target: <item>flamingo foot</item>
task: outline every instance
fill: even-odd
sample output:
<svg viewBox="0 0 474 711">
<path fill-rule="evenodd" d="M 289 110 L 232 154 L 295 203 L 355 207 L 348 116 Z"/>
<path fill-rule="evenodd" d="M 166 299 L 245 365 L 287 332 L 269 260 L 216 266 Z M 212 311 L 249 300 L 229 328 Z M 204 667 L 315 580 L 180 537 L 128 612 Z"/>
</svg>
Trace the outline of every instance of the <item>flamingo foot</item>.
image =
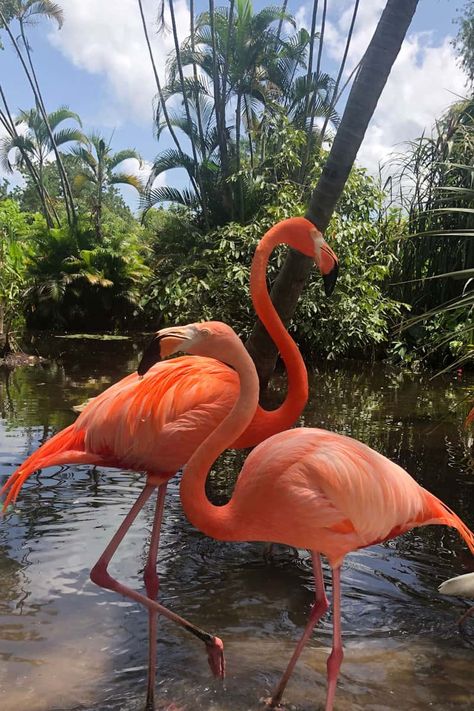
<svg viewBox="0 0 474 711">
<path fill-rule="evenodd" d="M 223 679 L 225 678 L 225 665 L 224 646 L 222 640 L 219 638 L 214 636 L 211 641 L 205 642 L 208 656 L 208 662 L 211 670 L 215 677 Z"/>
</svg>

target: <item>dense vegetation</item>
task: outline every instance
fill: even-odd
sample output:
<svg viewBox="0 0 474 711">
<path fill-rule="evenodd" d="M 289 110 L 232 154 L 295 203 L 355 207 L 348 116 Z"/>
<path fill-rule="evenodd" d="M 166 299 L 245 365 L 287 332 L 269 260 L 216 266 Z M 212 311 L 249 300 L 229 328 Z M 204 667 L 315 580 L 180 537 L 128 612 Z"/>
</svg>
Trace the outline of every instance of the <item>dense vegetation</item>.
<svg viewBox="0 0 474 711">
<path fill-rule="evenodd" d="M 4 351 L 24 327 L 65 331 L 121 331 L 215 317 L 231 322 L 242 335 L 248 334 L 254 319 L 248 292 L 248 271 L 255 245 L 266 229 L 281 218 L 303 213 L 327 155 L 323 145 L 339 124 L 337 108 L 347 50 L 335 78 L 322 70 L 325 14 L 317 27 L 315 2 L 310 28 L 297 31 L 292 16 L 270 6 L 255 13 L 249 0 L 231 1 L 228 7 L 191 16 L 190 36 L 179 46 L 172 9 L 167 21 L 175 38 L 164 85 L 157 77 L 155 125 L 159 151 L 146 184 L 122 165 L 125 160 L 141 165 L 141 157 L 129 147 L 115 151 L 102 135 L 84 132 L 80 117 L 66 105 L 47 112 L 27 36 L 29 22 L 44 15 L 61 26 L 65 18 L 58 3 L 15 0 L 0 5 L 0 38 L 14 45 L 33 94 L 35 107 L 12 111 L 0 84 L 1 163 L 4 170 L 19 170 L 25 180 L 21 188 L 0 184 L 0 334 Z M 471 97 L 455 104 L 437 124 L 433 134 L 410 144 L 394 163 L 390 196 L 361 168 L 354 167 L 326 236 L 341 259 L 341 274 L 336 293 L 329 301 L 324 299 L 316 272 L 301 300 L 292 326 L 305 355 L 351 356 L 384 355 L 413 361 L 464 362 L 471 358 L 473 294 L 468 281 L 474 274 L 472 154 L 474 110 Z M 464 64 L 469 70 L 473 5 L 468 2 L 457 43 Z M 115 185 L 133 185 L 139 197 L 135 216 L 123 201 Z M 177 183 L 156 187 L 156 180 L 165 170 Z M 145 35 L 153 62 L 153 41 L 144 22 Z M 282 256 L 277 255 L 270 274 L 271 279 Z M 165 139 L 172 147 L 160 147 Z"/>
</svg>

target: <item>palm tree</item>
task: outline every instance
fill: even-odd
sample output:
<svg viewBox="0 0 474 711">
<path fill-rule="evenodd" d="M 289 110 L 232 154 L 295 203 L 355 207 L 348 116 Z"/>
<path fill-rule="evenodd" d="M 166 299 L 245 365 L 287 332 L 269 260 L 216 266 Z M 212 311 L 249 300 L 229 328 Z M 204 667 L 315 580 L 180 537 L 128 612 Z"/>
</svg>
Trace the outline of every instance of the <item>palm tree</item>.
<svg viewBox="0 0 474 711">
<path fill-rule="evenodd" d="M 54 152 L 54 145 L 57 149 L 61 146 L 71 142 L 85 142 L 86 138 L 80 130 L 74 127 L 58 128 L 60 124 L 67 120 L 74 120 L 82 127 L 80 116 L 64 105 L 46 116 L 53 137 L 52 141 L 46 123 L 38 109 L 21 110 L 14 122 L 17 127 L 22 125 L 26 126 L 26 131 L 21 133 L 15 131 L 0 141 L 0 163 L 10 172 L 15 169 L 28 169 L 31 165 L 35 167 L 46 208 L 45 216 L 47 220 L 50 212 L 55 210 L 47 191 L 44 181 L 44 168 L 49 156 Z"/>
<path fill-rule="evenodd" d="M 142 160 L 139 154 L 134 149 L 125 149 L 113 154 L 110 145 L 97 133 L 92 133 L 88 139 L 88 147 L 82 145 L 71 148 L 71 153 L 79 159 L 81 167 L 74 177 L 73 184 L 75 190 L 79 191 L 87 184 L 93 185 L 94 191 L 92 209 L 97 239 L 102 241 L 101 229 L 102 207 L 104 193 L 109 186 L 123 184 L 132 186 L 141 194 L 143 187 L 141 181 L 137 176 L 126 172 L 113 172 L 124 160 L 135 158 L 141 168 Z"/>
<path fill-rule="evenodd" d="M 417 7 L 418 0 L 388 0 L 373 37 L 368 47 L 353 85 L 324 169 L 311 197 L 306 216 L 320 231 L 325 232 L 344 187 L 369 123 Z M 295 310 L 297 302 L 311 268 L 310 259 L 292 251 L 287 257 L 271 291 L 272 299 L 284 323 L 288 324 Z M 247 347 L 255 362 L 262 383 L 267 383 L 274 369 L 277 354 L 264 329 L 257 322 L 247 343 Z"/>
<path fill-rule="evenodd" d="M 9 108 L 4 91 L 0 84 L 0 96 L 4 107 L 0 109 L 0 122 L 5 130 L 8 137 L 17 142 L 17 149 L 23 162 L 27 168 L 31 176 L 34 186 L 39 198 L 44 216 L 49 227 L 53 227 L 53 217 L 59 226 L 59 218 L 50 200 L 47 192 L 41 181 L 37 170 L 35 166 L 32 162 L 27 150 L 23 146 L 22 141 L 16 125 Z M 8 150 L 0 159 L 0 163 L 6 173 L 10 172 L 11 167 L 8 158 Z M 8 141 L 7 136 L 4 140 Z"/>
<path fill-rule="evenodd" d="M 235 218 L 235 202 L 240 222 L 252 216 L 244 197 L 248 197 L 252 179 L 259 170 L 258 162 L 264 160 L 267 134 L 271 129 L 269 117 L 277 111 L 293 118 L 296 126 L 306 126 L 307 115 L 301 110 L 308 91 L 313 97 L 311 105 L 313 113 L 325 117 L 333 83 L 328 76 L 311 74 L 308 83 L 297 73 L 304 67 L 311 36 L 304 30 L 281 39 L 281 27 L 276 24 L 282 17 L 294 25 L 293 19 L 272 6 L 254 14 L 250 0 L 231 2 L 228 9 L 215 9 L 211 0 L 209 12 L 202 13 L 190 23 L 195 30 L 170 59 L 167 85 L 160 92 L 160 105 L 163 110 L 171 98 L 180 98 L 184 105 L 184 116 L 168 110 L 158 113 L 157 137 L 166 128 L 173 127 L 172 137 L 176 139 L 176 129 L 180 129 L 192 146 L 192 155 L 186 155 L 181 147 L 159 154 L 150 177 L 145 204 L 145 210 L 156 202 L 167 200 L 178 201 L 195 211 L 206 207 L 208 224 L 215 225 Z M 165 187 L 152 189 L 152 182 L 163 170 L 180 167 L 186 170 L 192 187 L 196 193 Z M 235 115 L 233 125 L 228 126 L 229 110 Z M 218 216 L 215 211 L 216 185 L 221 196 L 217 198 Z M 192 75 L 184 76 L 185 67 L 192 67 Z"/>
<path fill-rule="evenodd" d="M 29 82 L 35 98 L 37 109 L 44 120 L 55 155 L 62 184 L 65 203 L 69 224 L 74 224 L 76 219 L 75 208 L 71 188 L 60 154 L 54 141 L 54 136 L 48 121 L 48 117 L 31 56 L 31 48 L 26 35 L 26 28 L 28 24 L 33 24 L 39 17 L 45 17 L 56 22 L 59 28 L 63 25 L 63 12 L 60 6 L 50 0 L 8 0 L 4 11 L 0 6 L 0 23 L 6 31 L 12 43 Z M 10 27 L 11 19 L 17 19 L 20 27 L 21 38 L 27 59 L 25 60 L 18 41 Z"/>
</svg>

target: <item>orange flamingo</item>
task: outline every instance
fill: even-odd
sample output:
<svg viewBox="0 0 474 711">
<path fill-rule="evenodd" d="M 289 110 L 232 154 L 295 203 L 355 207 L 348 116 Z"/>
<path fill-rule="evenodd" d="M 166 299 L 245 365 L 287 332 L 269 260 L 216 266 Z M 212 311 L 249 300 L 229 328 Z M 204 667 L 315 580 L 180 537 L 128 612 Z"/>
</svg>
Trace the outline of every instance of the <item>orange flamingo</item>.
<svg viewBox="0 0 474 711">
<path fill-rule="evenodd" d="M 90 574 L 92 580 L 99 585 L 116 591 L 144 604 L 149 609 L 149 662 L 147 708 L 153 708 L 156 648 L 156 612 L 161 613 L 194 633 L 205 643 L 212 671 L 220 677 L 225 673 L 221 641 L 190 624 L 156 603 L 159 583 L 156 566 L 160 529 L 167 481 L 188 461 L 195 450 L 230 411 L 239 394 L 239 380 L 234 370 L 209 358 L 183 357 L 154 366 L 146 379 L 142 380 L 135 373 L 126 377 L 89 402 L 74 424 L 55 435 L 27 459 L 8 479 L 1 492 L 7 492 L 4 508 L 15 501 L 25 480 L 36 470 L 55 465 L 87 463 L 147 472 L 147 484 Z M 266 287 L 266 270 L 269 256 L 276 245 L 286 244 L 314 259 L 323 276 L 326 293 L 331 294 L 338 272 L 337 258 L 312 224 L 304 218 L 291 218 L 280 223 L 268 231 L 257 246 L 251 269 L 250 288 L 255 309 L 278 348 L 287 369 L 288 379 L 287 397 L 278 409 L 270 412 L 258 407 L 248 427 L 232 440 L 232 446 L 239 448 L 253 446 L 267 437 L 292 425 L 302 412 L 307 400 L 308 387 L 306 370 L 298 348 L 277 317 Z M 134 519 L 157 487 L 158 492 L 150 546 L 143 577 L 148 598 L 126 588 L 108 574 L 107 566 Z M 146 367 L 154 353 L 148 352 L 141 367 Z"/>
<path fill-rule="evenodd" d="M 230 327 L 217 321 L 161 330 L 156 334 L 153 352 L 165 357 L 179 351 L 213 357 L 234 367 L 240 378 L 240 395 L 231 412 L 196 450 L 185 467 L 180 487 L 182 506 L 191 523 L 207 535 L 226 541 L 270 541 L 311 550 L 316 585 L 315 600 L 306 628 L 268 706 L 277 707 L 298 658 L 315 625 L 328 608 L 321 565 L 320 554 L 327 556 L 332 569 L 333 591 L 333 645 L 327 664 L 328 681 L 326 711 L 332 711 L 339 671 L 343 656 L 340 617 L 340 569 L 346 553 L 398 536 L 414 527 L 431 524 L 443 524 L 455 527 L 474 553 L 474 535 L 454 512 L 414 480 L 405 470 L 359 441 L 321 429 L 297 428 L 274 435 L 256 447 L 249 455 L 241 471 L 231 501 L 225 506 L 213 506 L 206 497 L 205 484 L 208 473 L 215 460 L 250 424 L 258 402 L 259 384 L 254 364 L 240 341 Z"/>
</svg>

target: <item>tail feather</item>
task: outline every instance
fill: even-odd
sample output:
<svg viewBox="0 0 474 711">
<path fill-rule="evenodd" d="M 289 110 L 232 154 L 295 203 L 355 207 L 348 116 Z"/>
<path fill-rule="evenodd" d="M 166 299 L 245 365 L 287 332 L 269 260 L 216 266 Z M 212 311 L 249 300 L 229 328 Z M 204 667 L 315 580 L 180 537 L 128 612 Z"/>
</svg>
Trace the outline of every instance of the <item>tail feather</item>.
<svg viewBox="0 0 474 711">
<path fill-rule="evenodd" d="M 470 551 L 474 554 L 474 534 L 459 517 L 456 513 L 449 508 L 446 504 L 429 492 L 427 492 L 430 511 L 434 520 L 431 520 L 432 523 L 444 524 L 449 526 L 455 528 L 466 543 Z M 428 523 L 431 521 L 425 521 Z"/>
<path fill-rule="evenodd" d="M 3 506 L 3 512 L 11 502 L 15 502 L 26 479 L 37 470 L 50 466 L 74 463 L 100 463 L 101 457 L 84 451 L 84 431 L 76 430 L 74 423 L 54 436 L 28 457 L 8 479 L 0 491 L 0 496 L 7 494 Z"/>
</svg>

